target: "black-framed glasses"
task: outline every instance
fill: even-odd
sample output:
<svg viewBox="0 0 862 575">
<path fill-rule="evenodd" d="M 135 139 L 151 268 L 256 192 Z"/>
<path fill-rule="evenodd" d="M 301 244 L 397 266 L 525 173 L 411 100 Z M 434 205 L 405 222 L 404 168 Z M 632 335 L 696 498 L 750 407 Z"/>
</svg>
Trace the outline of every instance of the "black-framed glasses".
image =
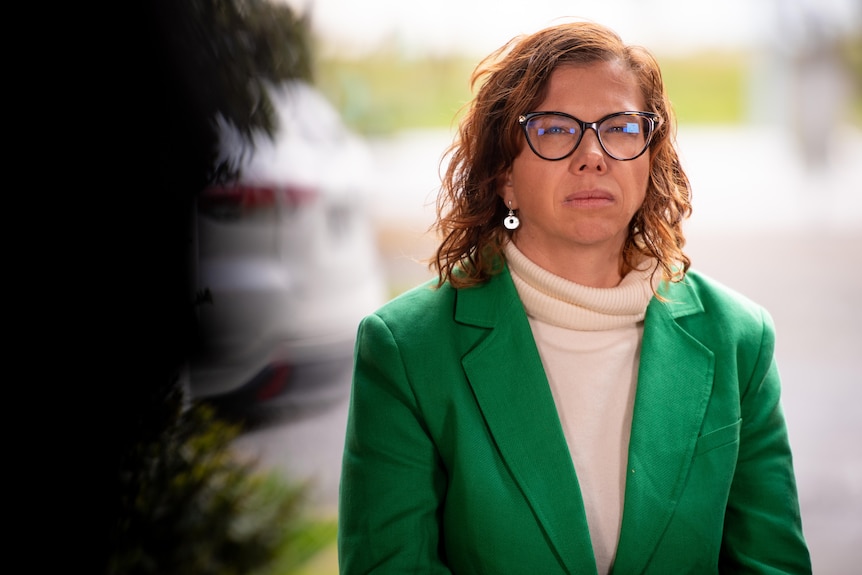
<svg viewBox="0 0 862 575">
<path fill-rule="evenodd" d="M 613 159 L 624 161 L 632 160 L 643 154 L 649 145 L 660 117 L 656 113 L 637 111 L 627 111 L 610 114 L 594 122 L 585 122 L 566 113 L 551 111 L 538 111 L 519 116 L 518 121 L 524 131 L 529 146 L 536 155 L 546 160 L 553 161 L 561 160 L 571 155 L 579 145 L 587 129 L 593 129 L 604 152 Z"/>
</svg>

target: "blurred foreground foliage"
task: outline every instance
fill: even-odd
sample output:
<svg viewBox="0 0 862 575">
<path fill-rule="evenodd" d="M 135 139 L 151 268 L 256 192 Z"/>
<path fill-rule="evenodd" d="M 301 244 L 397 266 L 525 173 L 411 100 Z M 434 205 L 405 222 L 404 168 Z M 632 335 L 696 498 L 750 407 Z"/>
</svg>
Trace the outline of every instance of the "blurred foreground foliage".
<svg viewBox="0 0 862 575">
<path fill-rule="evenodd" d="M 183 393 L 175 387 L 160 405 L 158 413 L 153 413 L 145 435 L 124 455 L 120 468 L 120 513 L 113 539 L 108 575 L 232 575 L 236 574 L 273 575 L 294 572 L 316 554 L 334 542 L 336 534 L 336 520 L 314 518 L 306 506 L 307 484 L 290 482 L 274 471 L 256 469 L 254 461 L 244 460 L 231 450 L 231 444 L 241 430 L 238 425 L 219 419 L 212 408 L 203 403 L 183 409 Z"/>
<path fill-rule="evenodd" d="M 155 0 L 162 30 L 153 31 L 163 35 L 162 48 L 166 51 L 163 59 L 171 64 L 176 84 L 195 106 L 195 116 L 203 123 L 202 130 L 210 131 L 212 141 L 217 141 L 214 119 L 219 116 L 249 138 L 254 131 L 262 131 L 272 137 L 276 128 L 274 109 L 266 87 L 292 79 L 312 80 L 312 46 L 308 21 L 298 15 L 284 2 L 263 0 Z M 213 147 L 207 159 L 212 170 L 211 179 L 235 176 L 216 164 L 216 151 Z"/>
<path fill-rule="evenodd" d="M 186 0 L 177 4 L 188 6 L 185 11 L 178 9 L 177 32 L 171 37 L 173 53 L 184 56 L 186 65 L 183 71 L 189 86 L 196 90 L 196 99 L 208 118 L 220 114 L 249 136 L 253 129 L 262 129 L 273 135 L 273 109 L 265 88 L 266 83 L 275 83 L 297 78 L 311 81 L 311 47 L 307 21 L 297 16 L 287 4 L 268 0 Z"/>
</svg>

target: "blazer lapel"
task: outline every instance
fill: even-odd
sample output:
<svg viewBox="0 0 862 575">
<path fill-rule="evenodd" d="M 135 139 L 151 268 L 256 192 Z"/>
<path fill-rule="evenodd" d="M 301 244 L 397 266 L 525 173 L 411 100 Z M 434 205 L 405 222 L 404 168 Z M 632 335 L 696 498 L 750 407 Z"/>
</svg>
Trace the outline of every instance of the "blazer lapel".
<svg viewBox="0 0 862 575">
<path fill-rule="evenodd" d="M 714 371 L 714 356 L 708 349 L 678 325 L 675 318 L 704 311 L 698 298 L 685 284 L 669 284 L 663 294 L 669 301 L 663 302 L 654 298 L 647 309 L 630 442 L 623 517 L 619 544 L 613 569 L 614 573 L 639 573 L 643 571 L 671 517 L 684 484 L 711 391 Z"/>
<path fill-rule="evenodd" d="M 503 458 L 543 526 L 552 544 L 571 573 L 595 573 L 596 569 L 583 503 L 573 465 L 554 402 L 523 306 L 506 270 L 480 287 L 459 290 L 456 308 L 456 322 L 489 329 L 487 336 L 461 360 L 486 422 Z"/>
</svg>

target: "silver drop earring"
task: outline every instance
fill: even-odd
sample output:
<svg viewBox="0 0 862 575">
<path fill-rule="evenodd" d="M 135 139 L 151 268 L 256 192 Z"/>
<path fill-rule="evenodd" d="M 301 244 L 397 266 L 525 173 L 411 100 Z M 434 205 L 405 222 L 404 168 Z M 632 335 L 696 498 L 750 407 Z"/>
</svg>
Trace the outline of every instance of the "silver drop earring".
<svg viewBox="0 0 862 575">
<path fill-rule="evenodd" d="M 510 230 L 514 230 L 518 228 L 520 224 L 520 220 L 519 219 L 511 208 L 511 200 L 509 203 L 510 208 L 507 216 L 505 217 L 503 222 L 505 227 Z"/>
</svg>

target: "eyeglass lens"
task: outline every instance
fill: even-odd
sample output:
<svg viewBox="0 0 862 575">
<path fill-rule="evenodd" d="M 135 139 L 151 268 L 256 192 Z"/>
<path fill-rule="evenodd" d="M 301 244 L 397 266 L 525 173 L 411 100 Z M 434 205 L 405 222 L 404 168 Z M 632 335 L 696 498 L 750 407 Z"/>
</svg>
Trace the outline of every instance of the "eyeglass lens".
<svg viewBox="0 0 862 575">
<path fill-rule="evenodd" d="M 531 118 L 526 125 L 526 132 L 532 146 L 539 155 L 550 160 L 560 159 L 570 154 L 579 143 L 582 136 L 582 127 L 575 119 L 555 114 L 543 114 Z M 597 128 L 600 144 L 609 155 L 620 160 L 632 159 L 644 151 L 651 129 L 650 121 L 646 117 L 630 114 L 621 114 L 608 117 L 598 123 Z"/>
</svg>

